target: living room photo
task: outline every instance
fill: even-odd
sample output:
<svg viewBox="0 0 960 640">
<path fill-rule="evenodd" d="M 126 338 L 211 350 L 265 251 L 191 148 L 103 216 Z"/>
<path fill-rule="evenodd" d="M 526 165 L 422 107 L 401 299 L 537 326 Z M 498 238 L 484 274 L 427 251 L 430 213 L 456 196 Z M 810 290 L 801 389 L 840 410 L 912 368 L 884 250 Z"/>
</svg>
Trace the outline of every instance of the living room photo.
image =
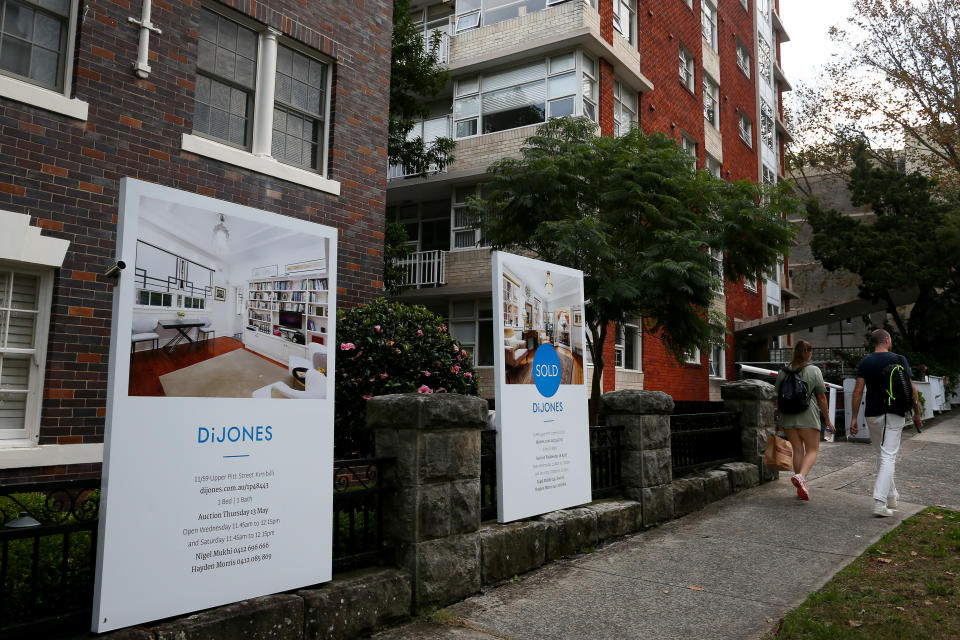
<svg viewBox="0 0 960 640">
<path fill-rule="evenodd" d="M 518 259 L 509 263 L 505 260 L 501 279 L 504 329 L 504 361 L 507 384 L 533 384 L 533 363 L 536 350 L 542 345 L 551 345 L 556 351 L 562 368 L 560 384 L 584 384 L 583 363 L 584 331 L 582 301 L 578 278 L 529 266 Z"/>
<path fill-rule="evenodd" d="M 259 211 L 255 219 L 248 213 L 208 210 L 179 203 L 143 198 L 137 219 L 136 264 L 128 266 L 122 277 L 134 279 L 128 393 L 132 396 L 149 396 L 292 399 L 332 397 L 327 370 L 331 308 L 329 294 L 329 240 L 321 233 L 305 233 L 274 214 Z"/>
</svg>

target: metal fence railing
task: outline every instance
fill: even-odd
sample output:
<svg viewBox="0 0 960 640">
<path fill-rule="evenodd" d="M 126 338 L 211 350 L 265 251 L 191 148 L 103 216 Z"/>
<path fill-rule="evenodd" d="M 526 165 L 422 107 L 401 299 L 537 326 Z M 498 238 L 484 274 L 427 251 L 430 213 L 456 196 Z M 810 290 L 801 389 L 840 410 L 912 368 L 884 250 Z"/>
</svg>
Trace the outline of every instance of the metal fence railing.
<svg viewBox="0 0 960 640">
<path fill-rule="evenodd" d="M 481 486 L 481 521 L 497 519 L 497 473 L 496 450 L 496 438 L 497 432 L 493 430 L 483 430 L 481 434 L 481 468 L 480 472 Z"/>
<path fill-rule="evenodd" d="M 598 499 L 618 495 L 622 488 L 621 465 L 621 435 L 624 427 L 595 426 L 590 428 L 590 446 L 592 494 L 593 499 Z"/>
<path fill-rule="evenodd" d="M 390 463 L 390 459 L 378 458 L 339 460 L 334 463 L 333 526 L 333 571 L 341 571 L 379 562 L 386 550 L 383 534 L 383 496 L 393 488 L 384 486 L 381 473 L 383 466 Z"/>
<path fill-rule="evenodd" d="M 675 477 L 697 470 L 717 466 L 724 463 L 740 460 L 742 455 L 740 435 L 740 414 L 732 412 L 721 412 L 717 413 L 685 414 L 673 414 L 670 419 L 672 468 Z"/>
<path fill-rule="evenodd" d="M 396 260 L 395 264 L 403 270 L 402 286 L 410 286 L 418 288 L 445 284 L 445 273 L 446 251 L 440 250 L 414 252 L 403 258 Z"/>
</svg>

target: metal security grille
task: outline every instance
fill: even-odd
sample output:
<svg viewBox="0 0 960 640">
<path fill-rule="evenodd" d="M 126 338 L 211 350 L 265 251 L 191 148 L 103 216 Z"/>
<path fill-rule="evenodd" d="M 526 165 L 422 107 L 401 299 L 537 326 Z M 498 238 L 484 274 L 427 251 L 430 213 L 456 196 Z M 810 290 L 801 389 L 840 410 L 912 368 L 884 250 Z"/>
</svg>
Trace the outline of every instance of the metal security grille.
<svg viewBox="0 0 960 640">
<path fill-rule="evenodd" d="M 741 459 L 740 424 L 740 413 L 719 412 L 717 413 L 685 414 L 676 414 L 671 416 L 671 449 L 673 473 L 675 477 L 697 470 L 705 469 Z"/>
</svg>

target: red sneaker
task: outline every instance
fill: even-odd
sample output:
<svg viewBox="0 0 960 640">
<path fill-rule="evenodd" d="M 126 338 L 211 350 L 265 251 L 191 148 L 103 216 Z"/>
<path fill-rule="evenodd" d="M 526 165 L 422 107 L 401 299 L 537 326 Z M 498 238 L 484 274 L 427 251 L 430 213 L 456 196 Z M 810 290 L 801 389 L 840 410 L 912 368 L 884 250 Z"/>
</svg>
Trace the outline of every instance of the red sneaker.
<svg viewBox="0 0 960 640">
<path fill-rule="evenodd" d="M 798 474 L 791 477 L 792 484 L 797 488 L 797 496 L 802 500 L 809 501 L 809 493 L 807 484 L 804 478 Z"/>
</svg>

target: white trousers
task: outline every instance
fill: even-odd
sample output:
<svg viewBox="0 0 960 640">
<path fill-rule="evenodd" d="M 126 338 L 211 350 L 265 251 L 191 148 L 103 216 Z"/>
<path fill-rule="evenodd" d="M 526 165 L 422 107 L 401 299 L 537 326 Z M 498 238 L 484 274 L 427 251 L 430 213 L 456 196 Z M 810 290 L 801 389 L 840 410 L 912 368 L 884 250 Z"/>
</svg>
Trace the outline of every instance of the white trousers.
<svg viewBox="0 0 960 640">
<path fill-rule="evenodd" d="M 905 422 L 905 417 L 894 414 L 887 414 L 879 416 L 866 417 L 871 442 L 876 454 L 876 471 L 877 475 L 873 491 L 873 499 L 886 502 L 891 498 L 900 497 L 894 483 L 895 465 L 901 442 L 901 437 Z"/>
</svg>

